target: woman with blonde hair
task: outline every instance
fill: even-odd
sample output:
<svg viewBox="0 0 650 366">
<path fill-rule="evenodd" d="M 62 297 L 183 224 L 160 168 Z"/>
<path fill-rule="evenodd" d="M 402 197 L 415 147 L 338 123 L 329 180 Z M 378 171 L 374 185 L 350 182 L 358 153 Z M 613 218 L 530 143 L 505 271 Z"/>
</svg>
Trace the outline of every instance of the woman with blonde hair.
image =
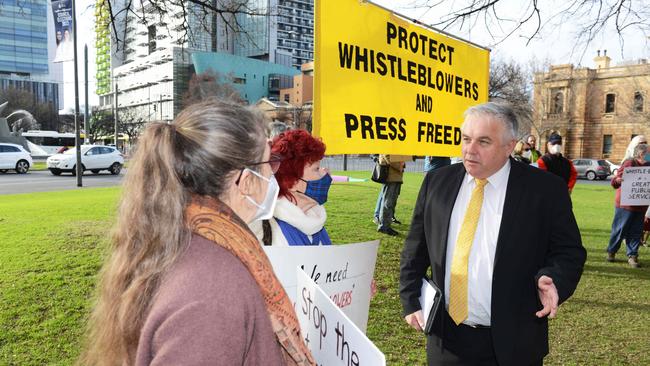
<svg viewBox="0 0 650 366">
<path fill-rule="evenodd" d="M 527 165 L 531 163 L 532 152 L 531 151 L 531 147 L 526 141 L 521 140 L 516 143 L 513 151 L 512 156 L 515 160 L 523 163 Z"/>
<path fill-rule="evenodd" d="M 271 216 L 277 198 L 278 186 L 273 174 L 279 168 L 280 160 L 271 156 L 263 119 L 255 112 L 245 107 L 216 101 L 206 101 L 192 106 L 181 112 L 172 124 L 152 123 L 143 133 L 125 179 L 116 227 L 112 236 L 111 253 L 103 267 L 96 305 L 90 321 L 86 347 L 78 363 L 88 365 L 313 365 L 313 358 L 303 342 L 293 306 L 274 274 L 270 263 L 246 223 Z"/>
</svg>

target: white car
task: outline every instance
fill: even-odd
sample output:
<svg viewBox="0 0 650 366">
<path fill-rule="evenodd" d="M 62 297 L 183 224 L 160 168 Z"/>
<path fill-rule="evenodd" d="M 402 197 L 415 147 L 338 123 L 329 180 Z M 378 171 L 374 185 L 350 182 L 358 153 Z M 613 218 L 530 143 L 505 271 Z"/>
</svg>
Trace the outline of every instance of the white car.
<svg viewBox="0 0 650 366">
<path fill-rule="evenodd" d="M 115 147 L 92 145 L 81 145 L 81 152 L 82 171 L 89 170 L 95 174 L 103 170 L 108 170 L 111 174 L 115 175 L 119 174 L 124 163 L 124 159 L 121 153 Z M 63 172 L 69 172 L 76 175 L 76 148 L 72 148 L 62 153 L 53 155 L 48 158 L 46 163 L 47 167 L 53 175 L 59 175 Z"/>
<path fill-rule="evenodd" d="M 19 174 L 25 174 L 33 164 L 32 158 L 29 152 L 24 148 L 21 145 L 9 143 L 0 143 L 0 173 L 5 173 L 9 170 L 15 170 Z"/>
</svg>

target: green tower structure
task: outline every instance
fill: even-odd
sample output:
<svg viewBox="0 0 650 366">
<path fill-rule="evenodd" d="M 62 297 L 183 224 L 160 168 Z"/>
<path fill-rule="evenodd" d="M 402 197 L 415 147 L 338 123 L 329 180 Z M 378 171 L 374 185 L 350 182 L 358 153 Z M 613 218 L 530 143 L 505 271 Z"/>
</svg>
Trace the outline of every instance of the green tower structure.
<svg viewBox="0 0 650 366">
<path fill-rule="evenodd" d="M 110 30 L 109 26 L 110 20 L 110 14 L 107 0 L 97 0 L 94 13 L 96 20 L 95 24 L 96 42 L 95 46 L 96 48 L 96 95 L 104 95 L 111 92 L 111 53 Z"/>
</svg>

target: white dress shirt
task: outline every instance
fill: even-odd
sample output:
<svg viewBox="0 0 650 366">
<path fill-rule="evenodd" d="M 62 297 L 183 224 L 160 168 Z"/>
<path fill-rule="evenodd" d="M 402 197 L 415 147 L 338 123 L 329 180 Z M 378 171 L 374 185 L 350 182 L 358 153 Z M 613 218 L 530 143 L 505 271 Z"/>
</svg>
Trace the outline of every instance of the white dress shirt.
<svg viewBox="0 0 650 366">
<path fill-rule="evenodd" d="M 510 170 L 510 161 L 508 160 L 501 169 L 491 176 L 487 178 L 488 182 L 484 189 L 484 196 L 479 219 L 473 243 L 470 252 L 468 266 L 468 317 L 463 323 L 470 325 L 482 325 L 489 326 L 491 317 L 491 295 L 494 260 Z M 448 308 L 452 260 L 458 236 L 472 192 L 476 185 L 474 177 L 466 173 L 457 196 L 453 209 L 449 225 L 446 258 L 444 295 Z"/>
</svg>

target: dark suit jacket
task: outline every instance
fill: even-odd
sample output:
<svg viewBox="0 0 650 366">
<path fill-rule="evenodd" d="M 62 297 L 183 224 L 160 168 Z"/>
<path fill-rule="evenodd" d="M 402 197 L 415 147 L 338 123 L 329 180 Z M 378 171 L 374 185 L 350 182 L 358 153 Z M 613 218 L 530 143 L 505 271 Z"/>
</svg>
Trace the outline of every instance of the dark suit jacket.
<svg viewBox="0 0 650 366">
<path fill-rule="evenodd" d="M 548 352 L 548 327 L 546 318 L 539 319 L 534 314 L 542 308 L 537 291 L 537 279 L 543 275 L 551 276 L 558 291 L 560 303 L 568 299 L 574 291 L 580 279 L 586 255 L 572 210 L 572 205 L 565 183 L 558 177 L 530 166 L 512 160 L 496 249 L 492 286 L 491 327 L 494 346 L 499 365 L 522 365 L 541 360 Z M 414 211 L 411 227 L 401 255 L 400 296 L 405 316 L 421 309 L 418 300 L 422 278 L 430 266 L 432 270 L 432 279 L 442 290 L 445 283 L 446 250 L 449 224 L 454 204 L 466 171 L 461 163 L 429 172 L 423 182 Z M 444 341 L 442 318 L 445 307 L 443 303 L 439 308 L 428 342 Z"/>
</svg>

